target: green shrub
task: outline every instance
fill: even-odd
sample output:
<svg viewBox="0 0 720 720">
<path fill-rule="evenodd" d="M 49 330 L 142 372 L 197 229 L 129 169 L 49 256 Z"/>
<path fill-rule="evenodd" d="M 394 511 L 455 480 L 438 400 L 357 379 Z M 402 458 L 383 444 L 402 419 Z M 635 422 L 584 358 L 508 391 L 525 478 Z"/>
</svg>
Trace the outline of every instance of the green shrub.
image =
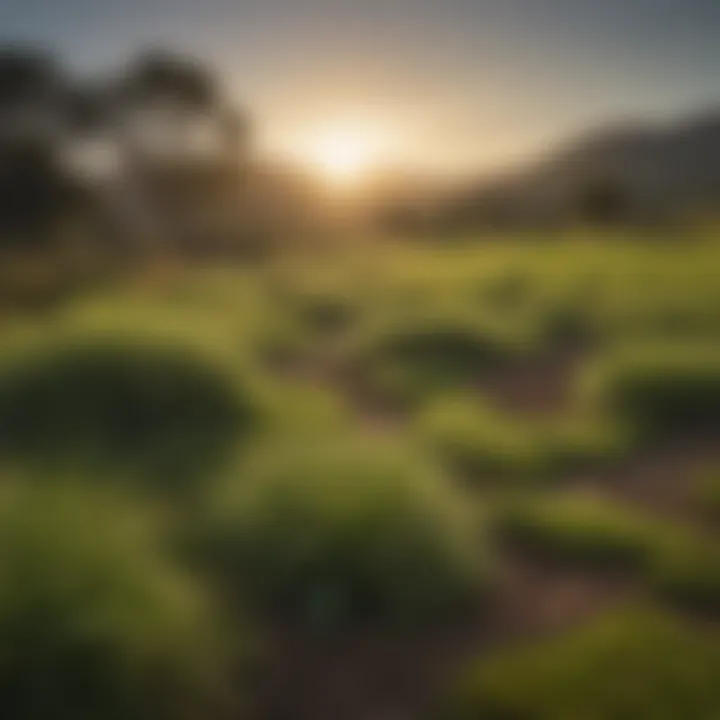
<svg viewBox="0 0 720 720">
<path fill-rule="evenodd" d="M 552 461 L 552 466 L 557 470 L 574 471 L 611 465 L 624 460 L 636 444 L 635 432 L 619 419 L 596 414 L 579 414 L 575 417 L 571 414 L 558 420 L 545 424 L 545 435 Z"/>
<path fill-rule="evenodd" d="M 538 478 L 547 474 L 550 460 L 550 448 L 538 430 L 511 418 L 480 403 L 461 399 L 445 399 L 430 407 L 420 418 L 418 424 L 419 435 L 451 468 L 470 478 L 488 481 L 504 480 L 508 478 Z"/>
<path fill-rule="evenodd" d="M 395 323 L 379 332 L 358 352 L 360 360 L 376 386 L 381 390 L 405 400 L 412 401 L 442 389 L 464 387 L 478 379 L 487 369 L 518 355 L 520 350 L 506 333 L 498 328 L 486 327 L 473 320 L 449 318 L 425 319 Z"/>
<path fill-rule="evenodd" d="M 104 467 L 136 474 L 157 483 L 167 482 L 177 487 L 199 476 L 209 475 L 253 427 L 257 417 L 256 401 L 249 389 L 199 348 L 126 335 L 111 336 L 95 335 L 58 339 L 7 359 L 0 369 L 0 433 L 2 450 L 10 456 L 53 464 L 59 461 L 102 463 Z"/>
<path fill-rule="evenodd" d="M 586 347 L 597 341 L 600 336 L 600 330 L 597 322 L 589 310 L 574 306 L 549 307 L 540 320 L 543 343 L 550 349 L 569 350 Z"/>
<path fill-rule="evenodd" d="M 438 716 L 444 720 L 598 720 L 715 720 L 720 714 L 720 646 L 714 633 L 695 629 L 649 609 L 639 609 L 610 615 L 564 637 L 547 640 L 536 645 L 509 650 L 497 657 L 481 661 L 451 690 Z"/>
<path fill-rule="evenodd" d="M 711 285 L 700 282 L 696 276 L 691 280 L 684 278 L 679 282 L 675 281 L 671 287 L 656 278 L 640 287 L 621 293 L 614 298 L 614 303 L 608 310 L 608 323 L 615 334 L 624 337 L 643 337 L 669 342 L 691 342 L 706 338 L 718 338 L 720 327 L 720 302 L 716 280 Z"/>
<path fill-rule="evenodd" d="M 589 418 L 569 418 L 556 421 L 532 421 L 511 416 L 478 401 L 464 398 L 450 398 L 435 403 L 418 419 L 418 436 L 433 449 L 451 468 L 465 476 L 478 480 L 503 482 L 509 479 L 534 480 L 552 478 L 580 469 L 612 462 L 623 456 L 630 442 L 621 428 L 604 420 Z"/>
<path fill-rule="evenodd" d="M 716 613 L 720 610 L 720 550 L 714 539 L 680 535 L 657 552 L 650 569 L 649 580 L 654 591 L 661 597 L 676 605 L 693 610 Z"/>
<path fill-rule="evenodd" d="M 691 429 L 720 421 L 720 347 L 712 346 L 646 345 L 642 347 L 621 351 L 594 370 L 592 377 L 588 381 L 597 399 L 609 409 L 635 425 L 645 433 L 652 435 Z"/>
<path fill-rule="evenodd" d="M 267 418 L 267 424 L 275 432 L 289 436 L 304 435 L 317 435 L 321 433 L 329 433 L 332 437 L 341 429 L 351 427 L 353 418 L 349 409 L 341 396 L 328 388 L 296 382 L 287 382 L 277 381 L 267 388 L 264 397 L 264 408 Z"/>
<path fill-rule="evenodd" d="M 700 474 L 695 480 L 691 489 L 692 498 L 696 506 L 712 518 L 720 518 L 720 468 L 710 468 Z"/>
<path fill-rule="evenodd" d="M 524 308 L 531 304 L 538 294 L 537 281 L 527 270 L 521 267 L 511 268 L 503 269 L 498 267 L 490 280 L 485 279 L 480 288 L 480 299 L 491 308 L 499 313 L 513 312 Z"/>
<path fill-rule="evenodd" d="M 263 608 L 271 608 L 311 623 L 329 623 L 367 618 L 401 622 L 419 617 L 433 617 L 457 607 L 483 589 L 487 581 L 488 566 L 487 549 L 462 498 L 427 466 L 392 447 L 325 436 L 273 443 L 246 470 L 222 500 L 220 513 L 209 523 L 207 547 L 226 572 L 254 597 Z"/>
<path fill-rule="evenodd" d="M 207 607 L 195 584 L 163 556 L 150 528 L 135 507 L 88 492 L 44 485 L 19 489 L 4 487 L 0 507 L 0 688 L 4 716 L 18 720 L 98 720 L 150 720 L 204 717 L 221 677 L 221 652 Z"/>
<path fill-rule="evenodd" d="M 350 298 L 345 297 L 340 294 L 322 293 L 308 294 L 298 300 L 295 310 L 302 324 L 315 334 L 321 337 L 332 336 L 349 329 L 357 318 L 357 309 L 353 304 Z"/>
<path fill-rule="evenodd" d="M 504 510 L 499 521 L 499 531 L 506 540 L 524 550 L 564 562 L 624 568 L 642 568 L 648 563 L 656 546 L 661 527 L 627 509 L 595 496 L 566 494 L 559 497 L 539 498 L 519 503 Z"/>
</svg>

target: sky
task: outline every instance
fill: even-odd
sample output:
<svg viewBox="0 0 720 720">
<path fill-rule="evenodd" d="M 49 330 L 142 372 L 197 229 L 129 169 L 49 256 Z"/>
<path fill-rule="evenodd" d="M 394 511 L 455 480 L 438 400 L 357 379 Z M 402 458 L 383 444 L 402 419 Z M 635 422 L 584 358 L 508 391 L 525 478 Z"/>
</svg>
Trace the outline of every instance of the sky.
<svg viewBox="0 0 720 720">
<path fill-rule="evenodd" d="M 276 152 L 298 153 L 320 134 L 342 127 L 354 127 L 381 145 L 387 161 L 449 171 L 491 170 L 543 152 L 564 139 L 609 122 L 672 118 L 720 107 L 720 0 L 0 0 L 0 41 L 38 43 L 57 51 L 77 72 L 102 72 L 149 45 L 175 48 L 199 56 L 221 73 L 230 94 L 251 111 L 260 144 Z"/>
</svg>

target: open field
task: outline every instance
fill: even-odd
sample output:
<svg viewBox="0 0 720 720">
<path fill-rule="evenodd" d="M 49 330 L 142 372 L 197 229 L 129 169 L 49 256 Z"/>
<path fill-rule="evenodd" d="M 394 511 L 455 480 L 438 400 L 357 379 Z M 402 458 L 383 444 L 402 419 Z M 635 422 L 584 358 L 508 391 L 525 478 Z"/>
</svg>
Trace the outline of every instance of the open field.
<svg viewBox="0 0 720 720">
<path fill-rule="evenodd" d="M 389 243 L 232 269 L 156 267 L 34 315 L 7 313 L 0 328 L 0 449 L 5 499 L 0 510 L 0 684 L 8 717 L 33 720 L 73 707 L 73 719 L 232 718 L 251 720 L 613 720 L 627 718 L 711 720 L 720 716 L 720 659 L 717 653 L 720 600 L 720 248 L 711 231 L 674 242 L 601 236 L 421 247 Z M 84 688 L 78 714 L 77 682 Z"/>
</svg>

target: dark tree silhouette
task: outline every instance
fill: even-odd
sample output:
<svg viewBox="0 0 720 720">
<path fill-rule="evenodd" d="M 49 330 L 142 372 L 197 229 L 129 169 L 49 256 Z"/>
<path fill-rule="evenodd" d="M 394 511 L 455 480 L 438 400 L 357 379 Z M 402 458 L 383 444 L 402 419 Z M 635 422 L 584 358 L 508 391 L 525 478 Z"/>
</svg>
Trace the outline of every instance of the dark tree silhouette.
<svg viewBox="0 0 720 720">
<path fill-rule="evenodd" d="M 45 243 L 65 212 L 76 215 L 80 196 L 84 211 L 91 209 L 88 199 L 94 196 L 93 221 L 104 216 L 117 231 L 112 237 L 125 236 L 130 247 L 145 243 L 152 237 L 162 241 L 164 249 L 183 245 L 183 234 L 209 234 L 200 228 L 220 225 L 214 218 L 221 218 L 225 228 L 238 221 L 241 171 L 248 153 L 248 127 L 244 114 L 230 107 L 213 73 L 192 57 L 161 51 L 147 52 L 128 64 L 118 76 L 81 83 L 69 77 L 51 55 L 25 48 L 0 49 L 0 232 L 0 243 L 21 245 Z M 104 153 L 113 159 L 108 168 L 111 177 L 92 176 L 92 161 Z M 100 237 L 109 238 L 106 222 Z"/>
<path fill-rule="evenodd" d="M 0 243 L 5 246 L 36 246 L 47 242 L 65 210 L 71 207 L 77 197 L 77 189 L 62 166 L 61 156 L 64 127 L 64 101 L 66 90 L 66 82 L 61 68 L 52 56 L 29 49 L 11 48 L 0 51 Z"/>
<path fill-rule="evenodd" d="M 9 130 L 9 121 L 20 120 L 20 116 L 26 120 L 28 115 L 43 110 L 47 111 L 62 97 L 63 83 L 62 71 L 53 57 L 45 53 L 23 48 L 0 49 L 0 118 L 3 122 L 2 130 Z"/>
</svg>

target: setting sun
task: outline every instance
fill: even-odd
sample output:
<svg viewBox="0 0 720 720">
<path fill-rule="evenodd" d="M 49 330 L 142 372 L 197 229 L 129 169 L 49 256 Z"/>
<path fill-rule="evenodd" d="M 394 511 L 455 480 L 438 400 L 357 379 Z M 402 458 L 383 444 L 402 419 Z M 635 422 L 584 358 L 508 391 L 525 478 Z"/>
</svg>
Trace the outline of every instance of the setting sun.
<svg viewBox="0 0 720 720">
<path fill-rule="evenodd" d="M 380 162 L 381 144 L 376 133 L 361 128 L 343 127 L 327 128 L 320 132 L 310 141 L 304 154 L 307 162 L 328 179 L 338 182 L 353 182 L 359 180 Z"/>
</svg>

